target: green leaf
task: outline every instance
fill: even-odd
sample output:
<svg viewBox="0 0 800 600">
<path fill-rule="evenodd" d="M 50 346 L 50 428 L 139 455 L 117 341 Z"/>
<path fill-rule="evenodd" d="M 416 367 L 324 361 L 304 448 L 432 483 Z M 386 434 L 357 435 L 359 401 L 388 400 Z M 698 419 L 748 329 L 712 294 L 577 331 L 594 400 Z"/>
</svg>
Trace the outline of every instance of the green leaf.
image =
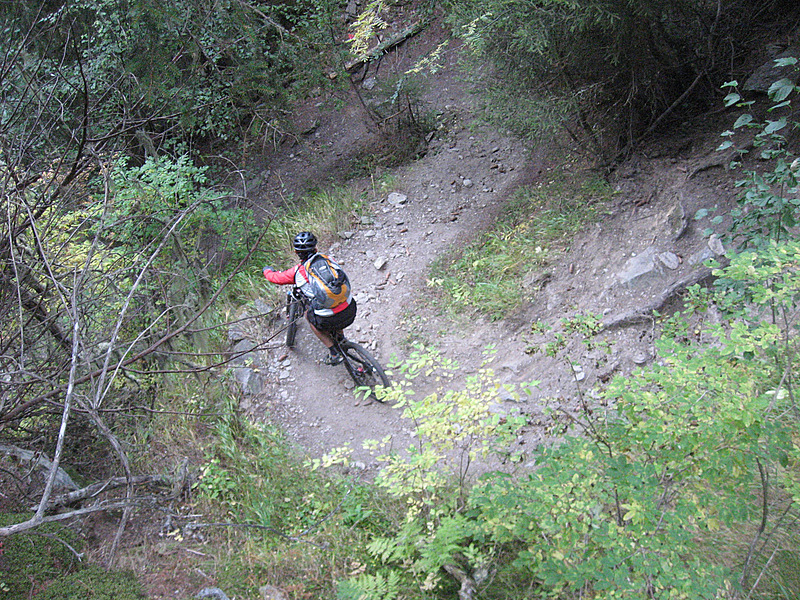
<svg viewBox="0 0 800 600">
<path fill-rule="evenodd" d="M 739 128 L 752 122 L 753 120 L 753 116 L 747 113 L 745 113 L 738 118 L 734 124 L 734 129 Z"/>
<path fill-rule="evenodd" d="M 795 89 L 794 85 L 788 78 L 783 78 L 771 84 L 768 90 L 768 94 L 771 100 L 778 102 L 785 100 Z"/>
<path fill-rule="evenodd" d="M 777 67 L 790 66 L 794 65 L 798 63 L 798 58 L 794 57 L 784 57 L 780 58 L 774 60 L 776 68 Z"/>
<path fill-rule="evenodd" d="M 727 107 L 731 106 L 737 103 L 742 97 L 737 93 L 733 92 L 727 95 L 724 99 L 724 106 Z"/>
<path fill-rule="evenodd" d="M 707 216 L 709 212 L 707 208 L 701 208 L 696 212 L 695 217 L 694 215 L 695 220 L 699 220 Z"/>
<path fill-rule="evenodd" d="M 776 121 L 767 121 L 767 124 L 764 130 L 765 134 L 770 134 L 780 130 L 786 126 L 787 122 L 786 116 Z"/>
<path fill-rule="evenodd" d="M 773 106 L 768 109 L 770 112 L 784 107 L 789 106 L 791 105 L 791 101 L 787 100 L 784 101 L 779 103 Z"/>
<path fill-rule="evenodd" d="M 717 149 L 717 151 L 725 150 L 733 145 L 733 141 L 727 140 L 721 144 L 720 145 Z"/>
</svg>

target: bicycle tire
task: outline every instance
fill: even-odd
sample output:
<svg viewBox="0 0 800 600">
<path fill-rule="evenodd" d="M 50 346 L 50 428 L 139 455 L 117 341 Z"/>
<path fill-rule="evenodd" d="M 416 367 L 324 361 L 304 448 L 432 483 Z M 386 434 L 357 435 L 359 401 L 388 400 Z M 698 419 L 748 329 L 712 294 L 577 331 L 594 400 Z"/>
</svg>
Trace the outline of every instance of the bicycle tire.
<svg viewBox="0 0 800 600">
<path fill-rule="evenodd" d="M 339 341 L 339 347 L 342 352 L 346 369 L 358 387 L 368 387 L 372 389 L 370 397 L 381 402 L 373 390 L 377 386 L 390 387 L 390 382 L 379 362 L 366 350 L 360 345 L 349 340 Z"/>
<path fill-rule="evenodd" d="M 295 298 L 290 295 L 287 304 L 287 317 L 288 321 L 286 333 L 286 346 L 291 349 L 295 344 L 299 318 L 302 311 L 301 303 Z"/>
</svg>

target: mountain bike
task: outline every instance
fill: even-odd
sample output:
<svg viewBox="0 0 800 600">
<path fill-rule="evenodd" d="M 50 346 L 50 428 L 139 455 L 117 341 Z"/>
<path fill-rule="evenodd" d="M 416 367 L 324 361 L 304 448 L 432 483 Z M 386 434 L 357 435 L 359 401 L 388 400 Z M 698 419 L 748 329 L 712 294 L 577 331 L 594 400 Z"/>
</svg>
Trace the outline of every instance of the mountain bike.
<svg viewBox="0 0 800 600">
<path fill-rule="evenodd" d="M 381 401 L 375 392 L 375 388 L 379 386 L 390 387 L 390 382 L 379 362 L 365 349 L 361 345 L 346 338 L 342 329 L 331 334 L 335 348 L 342 354 L 344 367 L 355 383 L 357 388 L 369 388 L 369 397 L 376 400 Z M 308 300 L 295 285 L 287 292 L 286 309 L 288 323 L 286 330 L 286 346 L 291 349 L 295 344 L 299 320 L 304 316 L 309 307 Z"/>
</svg>

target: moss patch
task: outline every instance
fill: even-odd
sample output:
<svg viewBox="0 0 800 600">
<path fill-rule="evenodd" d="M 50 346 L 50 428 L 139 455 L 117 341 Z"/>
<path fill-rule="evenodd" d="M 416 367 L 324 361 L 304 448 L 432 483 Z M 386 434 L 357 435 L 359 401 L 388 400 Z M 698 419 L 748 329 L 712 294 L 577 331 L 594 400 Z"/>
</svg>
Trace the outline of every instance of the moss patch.
<svg viewBox="0 0 800 600">
<path fill-rule="evenodd" d="M 37 600 L 146 600 L 147 596 L 133 573 L 125 571 L 107 572 L 98 566 L 89 566 L 79 571 L 72 573 L 54 582 L 42 593 L 36 596 Z"/>
<path fill-rule="evenodd" d="M 51 523 L 3 539 L 0 560 L 0 600 L 31 598 L 50 600 L 146 600 L 146 596 L 133 574 L 129 572 L 107 572 L 99 567 L 79 562 L 75 554 L 80 548 L 80 541 L 73 530 L 56 523 Z M 31 516 L 27 514 L 8 513 L 0 515 L 0 526 L 6 526 L 25 521 Z"/>
<path fill-rule="evenodd" d="M 69 547 L 77 548 L 78 542 L 74 532 L 58 524 L 46 524 L 34 530 L 13 535 L 3 540 L 3 551 L 0 563 L 0 599 L 26 598 L 50 580 L 57 578 L 79 566 L 78 560 Z M 0 515 L 0 526 L 7 526 L 27 520 L 31 515 L 9 513 Z"/>
</svg>

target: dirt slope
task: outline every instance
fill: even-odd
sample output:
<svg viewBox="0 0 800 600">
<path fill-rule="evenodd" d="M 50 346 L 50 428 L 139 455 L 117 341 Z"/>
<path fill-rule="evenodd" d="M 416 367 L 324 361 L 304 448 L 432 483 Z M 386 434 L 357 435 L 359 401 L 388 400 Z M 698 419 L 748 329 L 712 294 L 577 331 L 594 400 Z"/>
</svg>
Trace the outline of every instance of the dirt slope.
<svg viewBox="0 0 800 600">
<path fill-rule="evenodd" d="M 444 69 L 429 79 L 424 101 L 450 126 L 433 141 L 425 158 L 391 171 L 393 186 L 381 192 L 373 204 L 374 220 L 361 225 L 348 239 L 335 240 L 323 248 L 343 264 L 351 277 L 359 306 L 359 316 L 349 336 L 373 347 L 384 364 L 392 355 L 406 356 L 410 337 L 431 342 L 461 365 L 460 379 L 478 370 L 484 359 L 482 349 L 492 343 L 500 348 L 492 365 L 503 383 L 542 381 L 528 402 L 500 401 L 496 410 L 522 412 L 531 423 L 518 442 L 531 446 L 547 438 L 546 403 L 568 414 L 577 412 L 580 395 L 615 372 L 627 372 L 654 359 L 653 322 L 613 327 L 602 334 L 611 344 L 611 351 L 587 351 L 575 341 L 558 359 L 524 351 L 542 340 L 531 333 L 530 324 L 538 320 L 558 327 L 560 318 L 589 313 L 602 315 L 607 322 L 648 308 L 667 291 L 700 274 L 703 259 L 714 255 L 700 230 L 711 225 L 692 219 L 699 208 L 726 207 L 732 199 L 731 178 L 714 152 L 718 139 L 717 129 L 687 131 L 631 157 L 614 175 L 615 198 L 601 222 L 587 227 L 541 277 L 534 298 L 513 320 L 494 324 L 477 317 L 453 325 L 423 302 L 430 265 L 438 257 L 465 243 L 489 225 L 515 188 L 542 180 L 550 168 L 547 146 L 526 149 L 522 143 L 477 122 L 473 94 L 458 70 L 458 46 L 453 46 L 444 54 Z M 267 381 L 263 392 L 242 403 L 247 412 L 279 423 L 301 450 L 315 457 L 335 447 L 352 446 L 357 467 L 372 473 L 377 465 L 361 442 L 391 436 L 393 446 L 400 449 L 414 442 L 413 427 L 391 406 L 356 402 L 344 368 L 320 365 L 324 349 L 303 325 L 294 352 L 276 346 L 261 356 Z M 310 103 L 297 113 L 298 130 L 310 132 L 270 155 L 259 193 L 265 203 L 342 169 L 358 148 L 369 143 L 370 133 L 356 98 L 350 94 L 341 110 L 327 112 L 324 101 Z M 379 80 L 394 75 L 436 46 L 443 32 L 432 29 L 409 41 L 367 74 Z M 431 383 L 420 382 L 418 395 L 434 389 Z M 403 194 L 407 200 L 399 204 L 390 192 Z M 387 262 L 380 270 L 374 264 L 379 258 Z M 275 332 L 264 330 L 263 339 Z M 725 223 L 713 226 L 722 232 Z"/>
</svg>

